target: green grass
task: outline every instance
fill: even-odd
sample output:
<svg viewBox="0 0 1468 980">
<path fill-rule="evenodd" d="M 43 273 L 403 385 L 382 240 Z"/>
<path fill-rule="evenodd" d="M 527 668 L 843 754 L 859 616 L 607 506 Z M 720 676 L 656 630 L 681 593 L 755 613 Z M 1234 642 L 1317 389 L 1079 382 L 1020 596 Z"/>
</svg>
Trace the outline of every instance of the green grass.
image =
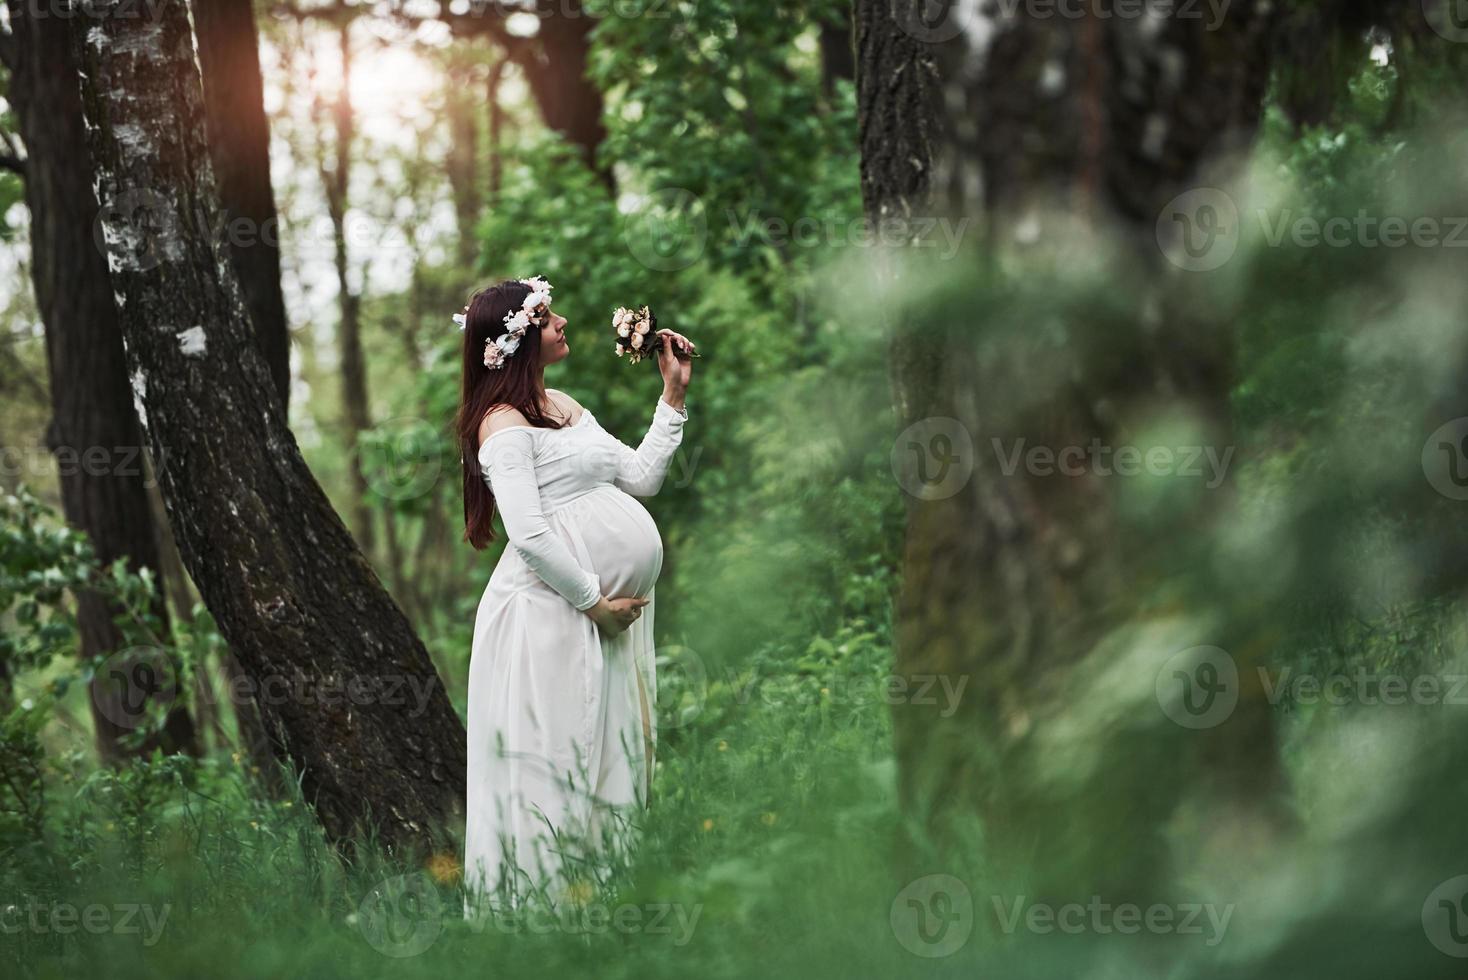
<svg viewBox="0 0 1468 980">
<path fill-rule="evenodd" d="M 671 683 L 665 704 L 679 702 L 686 723 L 663 731 L 654 807 L 647 813 L 634 869 L 619 869 L 599 893 L 586 895 L 591 915 L 476 928 L 461 920 L 462 896 L 454 875 L 393 866 L 366 852 L 347 865 L 332 856 L 303 800 L 262 800 L 239 759 L 215 756 L 196 763 L 175 756 L 118 772 L 90 769 L 79 752 L 53 767 L 45 838 L 14 851 L 0 875 L 12 925 L 28 912 L 28 900 L 77 906 L 151 906 L 127 923 L 114 911 L 104 931 L 19 928 L 0 939 L 23 976 L 71 975 L 82 970 L 110 975 L 352 976 L 373 973 L 440 975 L 446 970 L 490 968 L 497 973 L 668 975 L 688 972 L 732 976 L 844 963 L 853 971 L 884 961 L 889 975 L 904 964 L 885 924 L 893 889 L 889 864 L 897 819 L 888 714 L 875 685 L 891 655 L 884 638 L 869 628 L 827 645 L 849 661 L 833 670 L 868 682 L 834 683 L 830 672 L 747 668 L 737 676 L 714 670 L 707 685 L 680 692 Z M 416 956 L 398 957 L 379 952 L 372 939 L 393 953 L 412 949 L 414 932 L 433 940 Z M 416 882 L 405 895 L 397 883 L 405 873 Z M 386 902 L 370 897 L 385 882 Z"/>
<path fill-rule="evenodd" d="M 1187 976 L 1358 975 L 1398 967 L 1426 977 L 1452 964 L 1426 944 L 1416 920 L 1418 895 L 1397 893 L 1425 871 L 1447 877 L 1440 846 L 1458 820 L 1426 820 L 1419 826 L 1428 854 L 1380 834 L 1393 791 L 1423 794 L 1411 775 L 1427 745 L 1446 732 L 1424 713 L 1404 710 L 1281 711 L 1304 829 L 1299 840 L 1227 875 L 1213 867 L 1205 892 L 1226 880 L 1232 930 L 1211 946 L 1207 935 L 1004 933 L 1002 917 L 1024 893 L 1024 882 L 988 882 L 974 849 L 925 852 L 902 824 L 891 757 L 889 711 L 876 686 L 892 656 L 884 624 L 856 623 L 811 645 L 821 656 L 766 652 L 734 672 L 710 669 L 707 683 L 679 689 L 672 670 L 663 716 L 685 721 L 664 731 L 653 807 L 632 865 L 616 868 L 583 908 L 513 923 L 466 924 L 452 860 L 426 870 L 395 866 L 366 846 L 348 863 L 333 856 L 303 800 L 264 801 L 243 764 L 227 756 L 160 759 L 117 772 L 94 769 L 79 753 L 52 764 L 45 839 L 9 852 L 0 876 L 7 903 L 59 902 L 101 918 L 107 928 L 68 932 L 11 927 L 21 919 L 9 911 L 1 942 L 17 976 L 441 976 L 445 975 L 662 977 Z M 972 893 L 973 932 L 955 926 L 952 955 L 929 958 L 911 952 L 948 949 L 922 940 L 906 886 L 930 873 L 953 875 Z M 1391 634 L 1358 637 L 1348 661 L 1389 664 Z M 1443 609 L 1422 607 L 1410 627 L 1435 636 L 1451 622 Z M 942 924 L 932 917 L 922 926 L 933 939 Z M 1085 814 L 1076 814 L 1074 833 L 1086 833 Z"/>
</svg>

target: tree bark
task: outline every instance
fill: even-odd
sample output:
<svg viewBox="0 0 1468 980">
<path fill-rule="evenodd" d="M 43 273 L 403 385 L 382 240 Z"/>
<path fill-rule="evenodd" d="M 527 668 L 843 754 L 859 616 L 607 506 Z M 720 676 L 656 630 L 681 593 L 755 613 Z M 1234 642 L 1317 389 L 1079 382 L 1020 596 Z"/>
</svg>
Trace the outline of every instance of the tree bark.
<svg viewBox="0 0 1468 980">
<path fill-rule="evenodd" d="M 270 130 L 263 103 L 263 84 L 258 55 L 258 35 L 251 0 L 198 0 L 192 5 L 203 85 L 210 154 L 222 209 L 221 214 L 230 257 L 240 282 L 255 331 L 283 404 L 288 408 L 290 388 L 290 329 L 282 294 L 278 223 L 270 172 Z"/>
<path fill-rule="evenodd" d="M 420 643 L 311 475 L 288 428 L 267 365 L 258 348 L 232 265 L 188 216 L 218 212 L 204 130 L 204 109 L 183 0 L 160 0 L 152 20 L 123 15 L 130 7 L 93 3 L 90 16 L 65 19 L 82 69 L 83 109 L 107 233 L 119 248 L 111 270 L 135 403 L 155 456 L 170 461 L 160 472 L 163 493 L 184 561 L 243 669 L 260 690 L 268 728 L 281 731 L 305 792 L 331 838 L 346 845 L 372 826 L 391 849 L 412 849 L 427 843 L 463 810 L 465 733 Z M 148 226 L 121 219 L 118 200 L 146 194 Z"/>
<path fill-rule="evenodd" d="M 917 703 L 896 706 L 894 722 L 904 800 L 940 837 L 955 832 L 953 821 L 978 811 L 995 865 L 1029 862 L 1036 889 L 1115 895 L 1150 889 L 1166 872 L 1162 827 L 1195 790 L 1248 813 L 1240 825 L 1273 824 L 1281 781 L 1268 706 L 1250 678 L 1257 637 L 1234 624 L 1247 602 L 1210 577 L 1212 536 L 1231 507 L 1230 487 L 1170 489 L 1139 525 L 1135 485 L 1093 469 L 1078 476 L 999 464 L 1000 447 L 1117 447 L 1134 443 L 1161 419 L 1183 420 L 1202 446 L 1230 447 L 1231 339 L 1226 325 L 1167 295 L 1150 239 L 1159 212 L 1205 165 L 1246 143 L 1257 122 L 1267 73 L 1268 27 L 1258 5 L 1234 6 L 1221 30 L 1206 34 L 1200 21 L 1171 17 L 1153 34 L 1134 18 L 1015 18 L 992 20 L 993 34 L 937 30 L 917 14 L 923 0 L 858 0 L 858 80 L 864 200 L 873 222 L 928 216 L 974 221 L 985 239 L 965 287 L 954 287 L 941 311 L 912 312 L 892 335 L 892 379 L 899 426 L 909 429 L 897 452 L 913 457 L 897 634 L 898 673 L 969 678 L 966 697 L 947 721 Z M 1153 698 L 1153 678 L 1171 653 L 1205 644 L 1231 650 L 1244 683 L 1237 711 L 1212 731 L 1193 732 L 1170 722 Z M 1097 303 L 1025 294 L 1044 287 L 1008 275 L 1028 254 L 1037 273 L 1081 250 L 1080 241 L 1106 252 L 1123 278 L 1107 288 L 1135 298 L 1110 311 Z M 915 285 L 952 281 L 951 271 L 915 254 L 894 266 Z M 973 470 L 952 492 L 929 493 L 924 467 L 952 463 Z"/>
<path fill-rule="evenodd" d="M 133 570 L 160 568 L 145 480 L 144 448 L 133 410 L 104 253 L 94 235 L 95 212 L 76 82 L 76 62 L 70 48 L 66 19 L 22 2 L 10 3 L 11 27 L 17 40 L 10 96 L 29 157 L 24 192 L 31 219 L 32 277 L 38 306 L 45 328 L 53 416 L 46 440 L 58 457 L 63 511 L 69 523 L 87 534 L 103 566 L 124 557 Z M 77 595 L 81 661 L 88 664 L 121 648 L 125 641 L 113 619 L 122 612 L 93 591 Z M 114 720 L 129 715 L 121 701 L 123 692 L 95 681 L 90 701 L 98 751 L 105 761 L 116 764 L 134 755 L 118 741 L 131 730 Z M 141 742 L 136 752 L 147 756 L 154 748 L 198 754 L 198 740 L 187 708 L 177 704 L 169 710 L 162 732 Z M 169 634 L 167 610 L 160 590 L 153 608 L 165 645 Z M 172 462 L 159 455 L 161 468 Z"/>
<path fill-rule="evenodd" d="M 289 321 L 281 289 L 280 230 L 270 171 L 270 129 L 263 102 L 263 84 L 258 51 L 258 32 L 251 0 L 198 0 L 192 7 L 203 90 L 209 148 L 231 261 L 243 291 L 251 322 L 287 419 L 291 386 Z M 278 796 L 281 789 L 259 708 L 251 697 L 235 698 L 233 705 L 240 744 L 260 773 L 262 785 Z M 220 666 L 230 691 L 241 673 L 232 654 L 226 653 Z M 170 537 L 164 549 L 176 548 Z"/>
</svg>

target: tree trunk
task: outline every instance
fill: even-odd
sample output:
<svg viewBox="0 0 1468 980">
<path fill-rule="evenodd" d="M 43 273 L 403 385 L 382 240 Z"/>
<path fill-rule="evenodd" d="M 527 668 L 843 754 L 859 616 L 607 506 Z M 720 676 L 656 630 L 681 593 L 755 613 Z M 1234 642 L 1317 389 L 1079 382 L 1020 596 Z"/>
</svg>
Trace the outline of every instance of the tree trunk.
<svg viewBox="0 0 1468 980">
<path fill-rule="evenodd" d="M 541 17 L 539 31 L 533 43 L 517 43 L 510 48 L 510 55 L 523 71 L 546 125 L 560 133 L 579 149 L 588 166 L 610 187 L 613 183 L 612 170 L 598 161 L 597 150 L 607 134 L 602 121 L 604 101 L 600 90 L 587 75 L 590 46 L 590 34 L 597 21 L 584 10 L 579 0 L 562 0 L 554 13 Z"/>
<path fill-rule="evenodd" d="M 45 328 L 53 416 L 46 441 L 58 457 L 63 510 L 69 523 L 87 534 L 102 565 L 124 557 L 132 569 L 160 569 L 146 487 L 143 446 L 127 384 L 122 340 L 118 329 L 104 253 L 94 235 L 95 211 L 67 20 L 21 2 L 10 3 L 11 27 L 18 42 L 10 95 L 29 156 L 24 192 L 31 218 L 32 274 L 37 303 Z M 77 595 L 81 661 L 88 664 L 123 647 L 123 638 L 113 620 L 121 612 L 93 591 Z M 117 720 L 132 718 L 122 691 L 109 684 L 93 682 L 91 705 L 98 750 L 103 759 L 114 764 L 131 756 L 118 739 L 133 729 Z M 176 704 L 168 713 L 163 732 L 140 743 L 140 753 L 147 756 L 154 748 L 198 754 L 198 741 L 187 709 Z M 168 643 L 167 610 L 160 590 L 153 609 L 160 625 L 160 640 Z M 160 467 L 172 461 L 159 455 Z"/>
<path fill-rule="evenodd" d="M 968 679 L 967 693 L 949 720 L 914 702 L 897 706 L 894 722 L 904 800 L 941 838 L 978 811 L 995 868 L 1026 865 L 1036 889 L 1107 896 L 1150 890 L 1167 870 L 1162 826 L 1197 790 L 1243 817 L 1239 828 L 1273 826 L 1281 779 L 1268 707 L 1252 678 L 1257 636 L 1235 625 L 1248 601 L 1211 576 L 1213 535 L 1233 504 L 1226 478 L 1210 490 L 1175 478 L 1158 500 L 1139 495 L 1138 483 L 1094 465 L 1070 476 L 1043 465 L 1003 465 L 1013 447 L 1084 451 L 1138 445 L 1169 423 L 1220 454 L 1233 445 L 1229 411 L 1231 347 L 1227 325 L 1167 295 L 1150 237 L 1161 209 L 1207 161 L 1239 145 L 1254 131 L 1267 75 L 1267 27 L 1257 6 L 1234 6 L 1223 29 L 1206 34 L 1201 21 L 1168 17 L 1154 34 L 1135 18 L 1018 18 L 991 21 L 992 36 L 920 19 L 921 0 L 858 0 L 857 11 L 863 194 L 873 222 L 932 216 L 981 226 L 986 245 L 962 283 L 919 251 L 898 261 L 902 275 L 944 297 L 905 314 L 892 340 L 892 376 L 909 498 L 896 648 L 899 674 Z M 1193 731 L 1168 720 L 1153 687 L 1172 655 L 1200 645 L 1229 649 L 1243 684 L 1233 715 L 1207 731 Z M 1112 309 L 1061 279 L 1047 291 L 1047 268 L 1066 268 L 1099 251 L 1113 265 Z M 1025 259 L 1036 282 L 1009 276 Z"/>
<path fill-rule="evenodd" d="M 169 529 L 166 510 L 158 487 L 156 474 L 149 468 L 147 475 L 148 501 L 155 537 L 155 546 L 159 559 L 158 590 L 173 622 L 186 627 L 194 623 L 193 604 L 186 573 Z M 195 664 L 192 680 L 194 719 L 201 754 L 207 754 L 212 748 L 221 748 L 231 743 L 223 728 L 208 662 L 201 657 Z"/>
<path fill-rule="evenodd" d="M 0 655 L 0 710 L 8 714 L 14 707 L 14 698 L 12 665 L 7 657 Z"/>
<path fill-rule="evenodd" d="M 455 12 L 445 0 L 440 0 L 435 18 L 447 24 L 455 36 L 465 38 L 489 35 L 505 52 L 508 58 L 521 68 L 546 125 L 575 145 L 588 165 L 610 189 L 615 184 L 611 169 L 598 163 L 597 150 L 607 134 L 601 120 L 605 101 L 600 90 L 587 75 L 591 33 L 598 21 L 576 0 L 537 0 L 533 11 L 539 19 L 538 33 L 530 38 L 509 32 L 504 22 L 507 7 L 494 5 Z M 403 3 L 393 4 L 398 15 L 413 24 L 423 19 L 404 10 Z"/>
<path fill-rule="evenodd" d="M 479 157 L 480 107 L 479 100 L 470 85 L 474 66 L 473 61 L 461 55 L 451 62 L 446 74 L 447 85 L 446 102 L 450 140 L 445 169 L 449 183 L 456 217 L 457 261 L 462 268 L 471 268 L 478 249 L 476 233 L 483 206 L 484 189 L 478 167 Z"/>
<path fill-rule="evenodd" d="M 830 19 L 822 20 L 819 26 L 819 41 L 821 54 L 822 90 L 828 101 L 834 96 L 837 82 L 855 80 L 855 54 L 852 4 L 848 0 L 839 4 Z"/>
<path fill-rule="evenodd" d="M 361 296 L 352 290 L 349 278 L 349 248 L 346 226 L 350 187 L 350 170 L 355 132 L 355 119 L 350 90 L 352 63 L 351 26 L 355 18 L 347 17 L 337 26 L 342 69 L 341 86 L 333 109 L 334 147 L 331 167 L 322 164 L 321 173 L 334 235 L 334 255 L 339 294 L 339 317 L 338 334 L 345 440 L 349 448 L 354 520 L 358 542 L 369 556 L 376 550 L 372 510 L 368 505 L 369 486 L 361 458 L 360 437 L 371 427 L 365 358 L 361 340 Z"/>
<path fill-rule="evenodd" d="M 198 0 L 192 5 L 203 85 L 210 150 L 230 257 L 245 297 L 255 332 L 283 403 L 288 407 L 290 388 L 289 326 L 282 293 L 278 223 L 270 172 L 270 130 L 263 103 L 263 85 L 258 56 L 258 37 L 251 0 Z"/>
<path fill-rule="evenodd" d="M 273 797 L 283 797 L 285 788 L 279 776 L 276 756 L 266 735 L 259 706 L 249 692 L 249 685 L 238 681 L 242 674 L 232 653 L 224 649 L 216 664 L 202 658 L 196 665 L 195 687 L 198 710 L 197 725 L 202 730 L 213 731 L 217 746 L 224 747 L 232 742 L 248 755 L 253 767 L 262 774 L 259 783 Z M 161 585 L 172 606 L 175 620 L 193 623 L 193 591 L 168 522 L 166 507 L 154 474 L 150 472 L 149 502 L 153 514 L 162 569 Z M 212 670 L 217 670 L 234 713 L 236 737 L 232 741 L 224 730 Z M 287 757 L 282 749 L 279 758 L 283 762 Z"/>
<path fill-rule="evenodd" d="M 500 95 L 500 90 L 506 67 L 505 60 L 498 60 L 490 69 L 486 95 L 488 106 L 487 148 L 489 173 L 488 196 L 491 207 L 497 202 L 503 185 L 503 168 L 502 139 L 504 128 L 504 112 Z"/>
<path fill-rule="evenodd" d="M 371 824 L 386 845 L 402 849 L 424 844 L 463 810 L 465 735 L 423 647 L 312 477 L 288 428 L 230 263 L 188 216 L 218 212 L 204 130 L 204 113 L 185 4 L 179 0 L 161 0 L 152 20 L 123 15 L 131 8 L 93 4 L 91 17 L 66 19 L 82 68 L 83 106 L 107 234 L 120 248 L 111 265 L 132 388 L 143 426 L 161 467 L 161 486 L 184 562 L 244 670 L 259 689 L 268 727 L 283 732 L 305 793 L 332 839 L 347 844 Z M 145 194 L 147 225 L 124 220 L 119 201 Z"/>
<path fill-rule="evenodd" d="M 290 330 L 281 287 L 280 230 L 270 171 L 270 129 L 263 102 L 263 83 L 258 54 L 258 35 L 252 0 L 198 0 L 192 7 L 203 89 L 209 149 L 231 261 L 241 286 L 255 333 L 287 418 L 290 394 Z M 259 708 L 252 698 L 235 698 L 233 704 L 240 744 L 262 776 L 262 784 L 277 795 L 281 792 Z M 241 673 L 232 654 L 226 653 L 220 666 L 227 684 L 233 684 Z"/>
</svg>

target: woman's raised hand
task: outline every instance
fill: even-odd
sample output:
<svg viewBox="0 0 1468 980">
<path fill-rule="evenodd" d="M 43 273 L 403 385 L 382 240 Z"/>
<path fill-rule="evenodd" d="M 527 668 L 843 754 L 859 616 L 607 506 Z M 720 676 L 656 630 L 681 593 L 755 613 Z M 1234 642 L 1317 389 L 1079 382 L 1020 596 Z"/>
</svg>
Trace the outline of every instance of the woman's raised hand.
<svg viewBox="0 0 1468 980">
<path fill-rule="evenodd" d="M 646 606 L 650 600 L 645 598 L 631 597 L 609 598 L 603 595 L 594 606 L 585 611 L 608 637 L 615 637 L 623 632 L 642 615 L 642 607 Z"/>
<path fill-rule="evenodd" d="M 658 347 L 658 365 L 666 386 L 682 391 L 687 389 L 691 376 L 692 359 L 686 352 L 696 350 L 696 345 L 681 334 L 666 328 L 661 328 L 656 332 L 661 341 Z"/>
</svg>

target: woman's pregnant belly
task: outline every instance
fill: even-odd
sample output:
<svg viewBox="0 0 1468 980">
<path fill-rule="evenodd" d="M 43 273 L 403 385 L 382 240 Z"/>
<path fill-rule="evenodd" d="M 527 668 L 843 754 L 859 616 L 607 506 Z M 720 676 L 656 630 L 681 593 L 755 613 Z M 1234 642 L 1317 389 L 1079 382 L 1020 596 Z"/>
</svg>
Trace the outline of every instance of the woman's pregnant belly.
<svg viewBox="0 0 1468 980">
<path fill-rule="evenodd" d="M 599 576 L 604 594 L 612 598 L 626 596 L 646 597 L 653 589 L 661 568 L 663 553 L 661 538 L 652 516 L 636 498 L 611 485 L 605 485 L 574 500 L 555 515 L 573 524 L 584 544 L 594 572 Z"/>
</svg>

